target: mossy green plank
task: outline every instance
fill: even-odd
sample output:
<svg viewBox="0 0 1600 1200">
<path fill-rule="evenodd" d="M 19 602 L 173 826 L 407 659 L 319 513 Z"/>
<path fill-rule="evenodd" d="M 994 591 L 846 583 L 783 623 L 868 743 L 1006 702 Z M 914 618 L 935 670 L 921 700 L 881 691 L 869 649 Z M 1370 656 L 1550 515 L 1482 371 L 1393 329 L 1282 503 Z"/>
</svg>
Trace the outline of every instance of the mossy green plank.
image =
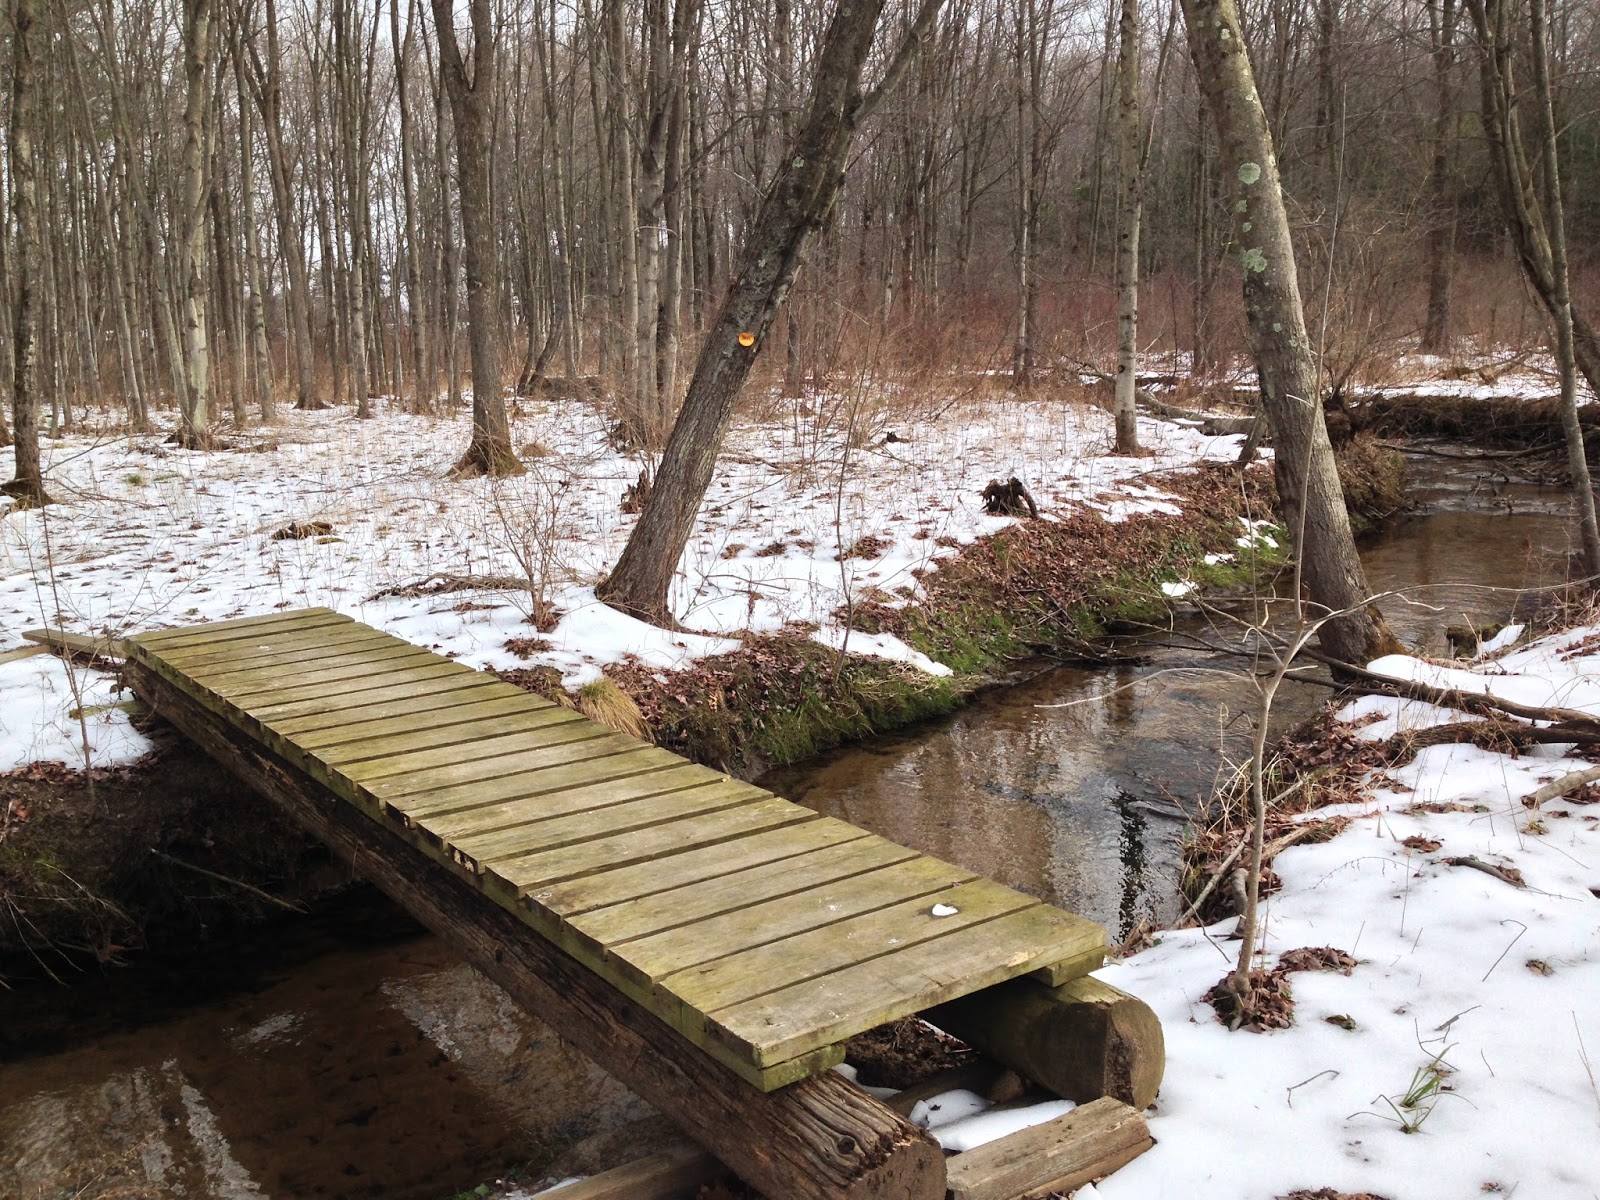
<svg viewBox="0 0 1600 1200">
<path fill-rule="evenodd" d="M 800 903 L 816 902 L 827 885 L 877 872 L 884 867 L 919 858 L 916 852 L 871 834 L 846 841 L 823 843 L 805 852 L 737 869 L 714 863 L 717 873 L 677 886 L 568 916 L 574 931 L 601 948 L 691 927 L 788 897 Z M 809 831 L 815 823 L 799 827 Z"/>
<path fill-rule="evenodd" d="M 494 721 L 504 717 L 520 720 L 523 714 L 534 715 L 559 707 L 529 693 L 499 694 L 488 700 L 447 703 L 443 706 L 416 707 L 399 716 L 385 716 L 318 727 L 315 718 L 305 718 L 314 723 L 308 728 L 296 728 L 293 722 L 275 723 L 274 727 L 293 736 L 296 742 L 309 750 L 323 752 L 360 745 L 364 751 L 368 744 L 421 729 L 444 731 L 463 724 Z"/>
<path fill-rule="evenodd" d="M 409 795 L 426 794 L 461 785 L 474 786 L 482 782 L 555 766 L 580 765 L 640 748 L 641 742 L 623 735 L 607 733 L 604 728 L 585 721 L 548 731 L 554 741 L 545 746 L 500 756 L 462 761 L 448 752 L 425 752 L 441 759 L 437 766 L 420 765 L 403 774 L 369 778 L 365 772 L 376 764 L 358 764 L 350 769 L 365 789 L 381 800 L 390 801 Z"/>
<path fill-rule="evenodd" d="M 400 643 L 392 647 L 369 654 L 342 656 L 322 662 L 301 663 L 291 662 L 253 667 L 244 671 L 197 671 L 190 674 L 198 683 L 246 707 L 251 696 L 295 689 L 307 686 L 323 686 L 336 683 L 346 685 L 411 669 L 439 666 L 459 666 L 426 651 Z"/>
<path fill-rule="evenodd" d="M 807 933 L 822 936 L 849 921 L 876 913 L 898 911 L 973 880 L 973 873 L 933 858 L 915 857 L 877 869 L 630 941 L 605 947 L 620 969 L 640 982 L 657 982 L 711 962 L 722 961 L 768 947 L 780 947 L 788 940 Z M 694 1006 L 705 1007 L 698 999 Z"/>
<path fill-rule="evenodd" d="M 481 761 L 492 775 L 491 761 L 518 751 L 542 748 L 555 744 L 604 736 L 608 731 L 572 711 L 553 706 L 537 712 L 524 712 L 486 722 L 423 729 L 370 742 L 350 743 L 317 751 L 320 757 L 344 770 L 352 779 L 368 781 L 440 766 Z M 371 748 L 380 743 L 386 748 L 375 753 Z"/>
<path fill-rule="evenodd" d="M 252 715 L 291 736 L 344 725 L 398 717 L 409 718 L 466 703 L 477 703 L 519 694 L 521 690 L 494 677 L 479 672 L 454 673 L 417 682 L 356 690 L 332 698 L 318 697 L 269 704 L 258 701 L 252 704 Z"/>
<path fill-rule="evenodd" d="M 940 937 L 910 943 L 890 953 L 711 1012 L 706 1033 L 763 1062 L 784 1061 L 865 1030 L 1029 972 L 1047 962 L 1062 961 L 1092 950 L 1101 928 L 1047 905 L 1037 903 L 989 921 L 956 929 Z"/>
<path fill-rule="evenodd" d="M 527 904 L 568 918 L 609 906 L 676 893 L 680 899 L 724 878 L 734 878 L 744 871 L 791 863 L 816 850 L 871 838 L 864 830 L 835 819 L 825 817 L 803 823 L 758 829 L 736 839 L 636 865 L 606 867 L 582 877 L 529 889 Z"/>
<path fill-rule="evenodd" d="M 400 795 L 396 788 L 376 797 L 411 819 L 417 820 L 509 799 L 538 796 L 584 785 L 629 777 L 679 764 L 682 760 L 668 751 L 642 745 L 629 739 L 634 749 L 595 760 L 527 768 L 495 779 L 478 779 L 450 786 L 439 786 L 417 793 Z"/>
<path fill-rule="evenodd" d="M 134 640 L 155 651 L 204 643 L 220 643 L 240 638 L 250 638 L 268 631 L 285 631 L 291 628 L 307 629 L 354 623 L 353 619 L 328 609 L 313 608 L 294 610 L 194 625 L 177 626 L 134 635 Z"/>
<path fill-rule="evenodd" d="M 211 668 L 224 664 L 243 664 L 292 658 L 298 662 L 334 653 L 348 653 L 359 647 L 389 645 L 401 640 L 359 623 L 351 622 L 303 631 L 278 634 L 270 631 L 216 645 L 162 648 L 162 656 L 175 665 L 189 671 Z"/>
<path fill-rule="evenodd" d="M 609 805 L 697 786 L 727 778 L 707 768 L 685 764 L 597 783 L 588 783 L 557 792 L 497 802 L 440 814 L 426 818 L 428 829 L 445 840 L 510 828 L 527 821 L 605 807 Z"/>
<path fill-rule="evenodd" d="M 665 975 L 660 984 L 694 1008 L 708 1013 L 795 983 L 839 971 L 855 963 L 886 955 L 1038 903 L 1038 901 L 988 879 L 960 883 L 938 892 Z M 955 910 L 946 916 L 933 915 L 935 908 Z"/>
<path fill-rule="evenodd" d="M 462 856 L 476 863 L 505 860 L 543 850 L 555 850 L 600 838 L 641 831 L 654 826 L 760 801 L 770 795 L 748 784 L 729 780 L 563 816 L 526 822 L 515 827 L 484 834 L 453 837 L 447 840 Z M 420 825 L 435 833 L 425 820 Z"/>
<path fill-rule="evenodd" d="M 665 859 L 684 851 L 730 841 L 755 831 L 818 819 L 816 813 L 774 798 L 720 812 L 655 826 L 643 830 L 600 838 L 573 847 L 479 864 L 514 890 L 532 889 L 585 875 L 609 867 Z"/>
</svg>

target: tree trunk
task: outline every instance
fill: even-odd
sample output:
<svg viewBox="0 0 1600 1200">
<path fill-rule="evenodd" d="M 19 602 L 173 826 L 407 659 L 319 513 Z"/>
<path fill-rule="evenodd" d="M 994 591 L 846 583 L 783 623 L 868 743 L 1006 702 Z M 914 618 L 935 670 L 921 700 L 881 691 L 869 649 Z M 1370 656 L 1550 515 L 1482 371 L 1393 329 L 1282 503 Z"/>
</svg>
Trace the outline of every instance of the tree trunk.
<svg viewBox="0 0 1600 1200">
<path fill-rule="evenodd" d="M 211 371 L 209 337 L 209 294 L 206 266 L 206 215 L 211 184 L 209 173 L 209 86 L 213 0 L 185 0 L 183 37 L 184 69 L 187 89 L 179 210 L 180 264 L 182 288 L 181 323 L 184 392 L 180 398 L 181 424 L 177 435 L 181 444 L 193 448 L 207 445 L 210 439 Z"/>
<path fill-rule="evenodd" d="M 1121 195 L 1116 268 L 1118 301 L 1117 324 L 1117 358 L 1114 407 L 1117 455 L 1129 455 L 1139 453 L 1136 413 L 1138 354 L 1137 334 L 1140 230 L 1143 202 L 1143 136 L 1140 115 L 1140 25 L 1139 0 L 1121 0 L 1117 73 L 1117 133 Z"/>
<path fill-rule="evenodd" d="M 705 339 L 679 416 L 673 427 L 646 507 L 611 575 L 599 588 L 600 599 L 628 613 L 662 624 L 672 624 L 668 603 L 669 587 L 710 481 L 718 450 L 732 420 L 734 404 L 795 275 L 806 240 L 823 223 L 841 187 L 850 145 L 859 120 L 898 81 L 942 0 L 925 0 L 899 53 L 893 59 L 882 83 L 867 98 L 861 95 L 860 75 L 870 50 L 883 0 L 844 0 L 836 10 L 818 51 L 807 118 L 791 141 L 742 248 L 737 274 Z"/>
<path fill-rule="evenodd" d="M 1454 36 L 1458 12 L 1456 0 L 1427 0 L 1436 97 L 1433 156 L 1430 171 L 1430 193 L 1437 211 L 1428 236 L 1428 292 L 1425 323 L 1419 345 L 1423 353 L 1447 354 L 1451 345 L 1450 314 L 1457 225 L 1457 205 L 1453 182 L 1457 116 L 1454 80 L 1455 52 Z"/>
<path fill-rule="evenodd" d="M 1370 599 L 1370 592 L 1356 549 L 1324 419 L 1319 375 L 1305 326 L 1292 241 L 1271 136 L 1250 65 L 1235 0 L 1182 0 L 1192 60 L 1208 113 L 1218 135 L 1219 161 L 1238 215 L 1246 316 L 1264 409 L 1275 439 L 1275 469 L 1280 511 L 1297 553 L 1299 575 L 1317 618 L 1332 615 L 1318 635 L 1328 653 L 1345 661 L 1361 662 L 1399 647 Z"/>
<path fill-rule="evenodd" d="M 43 484 L 38 436 L 37 347 L 37 304 L 36 285 L 39 233 L 37 211 L 37 167 L 33 145 L 33 126 L 37 110 L 35 52 L 36 0 L 14 0 L 12 8 L 13 42 L 12 106 L 9 143 L 11 174 L 11 211 L 13 226 L 9 264 L 15 276 L 12 376 L 14 478 L 0 487 L 22 507 L 39 507 L 51 502 Z"/>
<path fill-rule="evenodd" d="M 504 476 L 524 473 L 511 444 L 509 421 L 501 380 L 498 269 L 493 215 L 491 211 L 490 109 L 494 96 L 496 44 L 490 0 L 471 0 L 470 13 L 473 34 L 471 79 L 454 33 L 452 0 L 431 0 L 440 46 L 440 66 L 456 133 L 456 170 L 463 233 L 470 349 L 473 381 L 473 434 L 467 451 L 452 470 L 455 474 Z"/>
</svg>

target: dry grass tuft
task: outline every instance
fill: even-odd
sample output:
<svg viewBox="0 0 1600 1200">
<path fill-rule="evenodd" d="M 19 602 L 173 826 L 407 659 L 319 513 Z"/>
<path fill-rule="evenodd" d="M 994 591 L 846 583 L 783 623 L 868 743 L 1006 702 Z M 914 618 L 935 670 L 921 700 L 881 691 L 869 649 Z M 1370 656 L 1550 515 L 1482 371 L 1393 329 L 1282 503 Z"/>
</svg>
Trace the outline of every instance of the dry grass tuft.
<svg viewBox="0 0 1600 1200">
<path fill-rule="evenodd" d="M 650 740 L 649 730 L 640 709 L 633 699 L 610 679 L 602 678 L 579 687 L 575 701 L 577 710 L 587 717 L 616 731 L 641 740 Z"/>
</svg>

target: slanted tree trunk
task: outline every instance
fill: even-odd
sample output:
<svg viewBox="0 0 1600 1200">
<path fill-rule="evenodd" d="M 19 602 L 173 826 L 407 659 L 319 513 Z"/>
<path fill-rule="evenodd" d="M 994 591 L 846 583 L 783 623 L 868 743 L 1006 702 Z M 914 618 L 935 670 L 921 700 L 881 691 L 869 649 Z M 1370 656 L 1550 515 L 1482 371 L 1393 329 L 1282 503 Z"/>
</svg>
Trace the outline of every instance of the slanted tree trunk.
<svg viewBox="0 0 1600 1200">
<path fill-rule="evenodd" d="M 468 449 L 452 470 L 455 474 L 505 476 L 524 472 L 511 444 L 509 421 L 501 380 L 498 270 L 491 200 L 490 139 L 495 82 L 496 37 L 490 0 L 471 0 L 469 11 L 473 34 L 470 77 L 455 35 L 452 0 L 431 0 L 440 46 L 440 66 L 456 133 L 456 172 L 462 223 L 473 390 L 473 433 Z"/>
<path fill-rule="evenodd" d="M 1370 591 L 1358 556 L 1324 420 L 1319 374 L 1305 326 L 1291 235 L 1270 131 L 1252 73 L 1235 0 L 1181 0 L 1191 53 L 1204 103 L 1218 135 L 1220 169 L 1230 191 L 1238 223 L 1246 316 L 1264 409 L 1274 437 L 1274 460 L 1280 512 L 1293 540 L 1304 588 L 1317 616 L 1338 613 L 1322 627 L 1318 638 L 1330 656 L 1358 664 L 1399 646 L 1369 598 Z"/>
<path fill-rule="evenodd" d="M 1121 199 L 1119 213 L 1116 267 L 1118 302 L 1117 325 L 1117 361 L 1115 378 L 1114 405 L 1117 454 L 1127 455 L 1139 453 L 1136 413 L 1139 250 L 1143 195 L 1143 133 L 1140 115 L 1140 25 L 1139 0 L 1121 0 L 1117 73 L 1117 134 Z"/>
<path fill-rule="evenodd" d="M 211 371 L 209 337 L 209 294 L 206 264 L 206 217 L 211 181 L 209 171 L 209 88 L 213 0 L 185 0 L 183 40 L 186 98 L 179 220 L 181 287 L 181 333 L 184 388 L 180 400 L 181 425 L 177 435 L 181 444 L 194 448 L 206 445 L 210 438 L 211 410 Z"/>
<path fill-rule="evenodd" d="M 22 507 L 39 507 L 51 502 L 43 484 L 38 438 L 37 347 L 37 285 L 39 246 L 37 207 L 37 167 L 33 145 L 33 129 L 37 108 L 35 52 L 37 0 L 14 0 L 12 5 L 13 49 L 12 109 L 9 136 L 12 232 L 9 264 L 15 276 L 12 377 L 14 478 L 0 487 Z"/>
<path fill-rule="evenodd" d="M 943 0 L 925 0 L 879 86 L 864 98 L 860 82 L 884 0 L 841 0 L 818 49 L 808 115 L 789 145 L 741 249 L 737 273 L 706 336 L 682 408 L 668 440 L 648 502 L 614 570 L 598 591 L 604 601 L 643 619 L 670 625 L 669 587 L 710 481 L 718 450 L 732 420 L 734 404 L 795 275 L 807 238 L 824 223 L 842 184 L 849 149 L 858 123 L 899 81 Z"/>
</svg>

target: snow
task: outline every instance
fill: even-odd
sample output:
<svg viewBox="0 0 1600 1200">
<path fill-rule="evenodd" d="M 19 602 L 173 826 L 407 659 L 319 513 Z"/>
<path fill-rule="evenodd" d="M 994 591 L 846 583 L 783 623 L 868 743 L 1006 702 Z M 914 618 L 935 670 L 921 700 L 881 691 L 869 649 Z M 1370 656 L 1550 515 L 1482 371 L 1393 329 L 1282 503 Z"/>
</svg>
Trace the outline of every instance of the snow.
<svg viewBox="0 0 1600 1200">
<path fill-rule="evenodd" d="M 1140 420 L 1146 458 L 1114 457 L 1112 417 L 1099 409 L 1005 397 L 939 402 L 927 411 L 905 406 L 870 414 L 871 438 L 846 445 L 843 400 L 813 395 L 808 418 L 785 414 L 734 429 L 681 564 L 670 602 L 689 633 L 660 630 L 598 603 L 594 586 L 615 561 L 636 519 L 619 513 L 620 498 L 646 464 L 609 446 L 606 414 L 582 403 L 526 402 L 515 424 L 515 445 L 539 444 L 547 453 L 525 456 L 528 475 L 500 481 L 450 479 L 447 470 L 468 440 L 468 417 L 417 417 L 377 403 L 378 417 L 362 422 L 339 410 L 288 414 L 283 423 L 239 435 L 277 448 L 193 453 L 165 445 L 159 437 L 88 432 L 44 440 L 48 488 L 61 503 L 0 518 L 0 653 L 25 629 L 47 624 L 78 632 L 119 635 L 171 625 L 321 604 L 480 668 L 552 665 L 571 689 L 597 679 L 607 665 L 633 660 L 661 672 L 736 649 L 743 634 L 802 627 L 831 648 L 846 642 L 840 613 L 857 602 L 903 605 L 919 595 L 918 575 L 1014 520 L 984 514 L 979 493 L 988 480 L 1018 475 L 1049 517 L 1080 508 L 1119 522 L 1136 513 L 1182 511 L 1159 481 L 1164 473 L 1237 455 L 1238 437 L 1210 437 L 1165 421 Z M 0 666 L 0 771 L 37 758 L 82 764 L 82 739 L 60 665 L 32 659 Z M 560 616 L 546 633 L 530 627 L 534 592 L 513 585 L 429 595 L 383 595 L 437 576 L 532 578 Z M 148 747 L 117 709 L 89 721 L 95 764 L 129 761 Z M 851 631 L 847 650 L 937 675 L 949 671 L 893 636 Z M 105 676 L 79 669 L 76 678 L 92 706 L 111 700 Z M 276 540 L 271 535 L 294 522 L 330 524 L 328 535 Z M 518 654 L 508 639 L 531 639 Z"/>
<path fill-rule="evenodd" d="M 1150 1002 L 1163 1023 L 1169 1056 L 1165 1081 L 1150 1120 L 1156 1147 L 1097 1186 L 1105 1200 L 1206 1196 L 1269 1200 L 1298 1188 L 1367 1191 L 1400 1200 L 1506 1194 L 1563 1200 L 1600 1196 L 1600 1097 L 1595 1071 L 1600 1049 L 1600 811 L 1571 797 L 1530 810 L 1521 801 L 1542 784 L 1586 767 L 1562 746 L 1541 746 L 1515 756 L 1465 745 L 1431 745 L 1375 782 L 1374 802 L 1319 810 L 1356 819 L 1330 842 L 1288 848 L 1272 864 L 1284 886 L 1264 903 L 1266 963 L 1293 947 L 1334 945 L 1358 959 L 1352 974 L 1293 973 L 1295 1024 L 1285 1031 L 1229 1033 L 1200 997 L 1229 970 L 1239 946 L 1228 940 L 1233 924 L 1161 933 L 1155 946 L 1097 974 Z M 1599 626 L 1548 637 L 1471 669 L 1392 655 L 1371 665 L 1386 674 L 1539 704 L 1556 703 L 1600 714 L 1600 650 L 1580 646 Z M 1360 730 L 1364 738 L 1467 719 L 1432 705 L 1368 696 L 1341 709 L 1342 720 L 1380 719 Z M 1410 1109 L 1400 1102 L 1436 1058 L 1442 1066 L 1444 1091 Z M 1528 886 L 1519 888 L 1449 857 L 1519 871 Z"/>
</svg>

